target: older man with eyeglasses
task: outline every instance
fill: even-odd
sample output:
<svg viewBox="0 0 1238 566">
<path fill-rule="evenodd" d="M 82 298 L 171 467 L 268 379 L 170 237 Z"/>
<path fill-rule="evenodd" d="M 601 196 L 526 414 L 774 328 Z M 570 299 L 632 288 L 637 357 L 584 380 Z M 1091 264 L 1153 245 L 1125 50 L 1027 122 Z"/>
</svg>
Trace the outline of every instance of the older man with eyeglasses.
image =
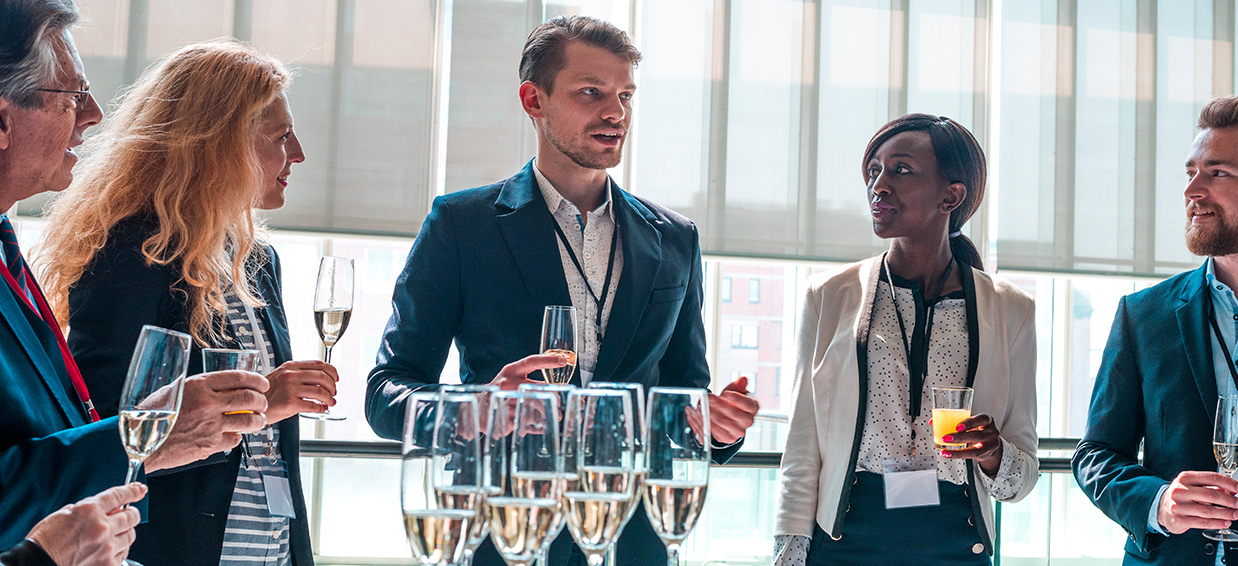
<svg viewBox="0 0 1238 566">
<path fill-rule="evenodd" d="M 57 541 L 38 540 L 36 522 L 66 506 L 121 483 L 128 463 L 115 418 L 100 420 L 63 336 L 23 258 L 8 216 L 0 216 L 0 278 L 5 279 L 0 297 L 0 548 L 51 544 L 84 547 L 95 541 L 102 548 L 127 548 L 134 538 L 130 522 L 111 522 L 107 528 L 86 529 L 91 534 Z M 0 0 L 0 211 L 9 211 L 18 200 L 70 186 L 77 157 L 72 149 L 82 143 L 85 131 L 103 118 L 101 108 L 89 92 L 85 72 L 69 29 L 80 17 L 71 0 Z M 257 431 L 264 425 L 266 379 L 250 372 L 217 372 L 193 377 L 186 382 L 181 414 L 166 443 L 144 464 L 149 473 L 190 464 L 239 444 L 241 433 Z M 58 549 L 40 548 L 61 566 L 88 562 Z M 109 513 L 77 514 L 86 522 L 106 521 Z M 103 556 L 98 563 L 115 563 L 119 558 Z"/>
</svg>

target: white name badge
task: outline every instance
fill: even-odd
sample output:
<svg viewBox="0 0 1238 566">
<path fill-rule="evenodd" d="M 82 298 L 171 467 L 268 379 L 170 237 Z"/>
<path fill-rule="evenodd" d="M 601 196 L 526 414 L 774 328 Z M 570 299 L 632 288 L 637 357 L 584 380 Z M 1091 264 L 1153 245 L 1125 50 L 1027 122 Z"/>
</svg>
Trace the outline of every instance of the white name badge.
<svg viewBox="0 0 1238 566">
<path fill-rule="evenodd" d="M 269 510 L 272 516 L 292 518 L 296 517 L 288 478 L 274 475 L 262 474 L 263 482 Z"/>
<path fill-rule="evenodd" d="M 909 459 L 897 458 L 884 459 L 883 479 L 886 508 L 891 509 L 926 506 L 935 506 L 940 504 L 940 498 L 936 467 L 924 470 L 911 470 Z"/>
</svg>

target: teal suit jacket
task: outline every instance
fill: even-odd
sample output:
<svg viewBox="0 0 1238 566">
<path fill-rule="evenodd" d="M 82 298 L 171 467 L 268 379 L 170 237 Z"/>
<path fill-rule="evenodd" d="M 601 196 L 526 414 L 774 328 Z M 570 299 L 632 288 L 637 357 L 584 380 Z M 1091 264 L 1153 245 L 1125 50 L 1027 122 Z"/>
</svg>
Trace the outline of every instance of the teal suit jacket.
<svg viewBox="0 0 1238 566">
<path fill-rule="evenodd" d="M 1148 513 L 1160 488 L 1185 470 L 1216 471 L 1211 442 L 1214 414 L 1218 399 L 1207 310 L 1205 266 L 1171 278 L 1151 288 L 1124 297 L 1119 304 L 1093 390 L 1087 429 L 1072 461 L 1072 469 L 1085 494 L 1106 514 L 1128 532 L 1124 564 L 1146 564 L 1211 566 L 1215 563 L 1216 543 L 1204 538 L 1198 528 L 1179 535 L 1165 536 L 1147 533 Z"/>
<path fill-rule="evenodd" d="M 24 304 L 7 284 L 0 283 L 0 548 L 8 548 L 20 541 L 39 520 L 63 506 L 123 482 L 127 465 L 127 457 L 120 442 L 117 419 L 111 418 L 92 424 L 73 387 L 54 333 L 33 310 Z"/>
</svg>

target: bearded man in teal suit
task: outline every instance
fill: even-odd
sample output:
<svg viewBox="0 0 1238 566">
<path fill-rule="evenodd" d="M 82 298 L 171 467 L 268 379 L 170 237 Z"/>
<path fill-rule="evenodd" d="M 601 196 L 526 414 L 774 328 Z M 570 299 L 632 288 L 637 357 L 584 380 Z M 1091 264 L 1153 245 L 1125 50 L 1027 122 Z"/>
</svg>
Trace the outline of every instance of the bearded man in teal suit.
<svg viewBox="0 0 1238 566">
<path fill-rule="evenodd" d="M 1094 387 L 1087 430 L 1071 463 L 1077 482 L 1100 509 L 1128 532 L 1124 564 L 1204 565 L 1225 564 L 1225 555 L 1238 561 L 1238 545 L 1205 539 L 1202 529 L 1228 528 L 1238 516 L 1238 481 L 1218 472 L 1212 449 L 1213 420 L 1220 395 L 1238 395 L 1238 374 L 1234 356 L 1238 349 L 1238 304 L 1233 291 L 1238 283 L 1238 97 L 1230 96 L 1212 100 L 1201 110 L 1198 133 L 1186 161 L 1188 182 L 1184 192 L 1187 216 L 1186 241 L 1191 253 L 1208 257 L 1203 266 L 1126 297 L 1120 302 Z"/>
</svg>

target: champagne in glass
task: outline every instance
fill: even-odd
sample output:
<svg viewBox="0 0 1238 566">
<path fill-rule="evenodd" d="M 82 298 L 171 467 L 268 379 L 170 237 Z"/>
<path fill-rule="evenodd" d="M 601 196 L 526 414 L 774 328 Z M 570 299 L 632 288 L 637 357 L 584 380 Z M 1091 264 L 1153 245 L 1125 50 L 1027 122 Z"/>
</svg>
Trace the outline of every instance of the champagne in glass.
<svg viewBox="0 0 1238 566">
<path fill-rule="evenodd" d="M 707 489 L 711 454 L 711 433 L 709 423 L 708 391 L 701 389 L 655 387 L 650 390 L 650 414 L 647 445 L 648 469 L 643 491 L 645 510 L 652 527 L 667 548 L 669 566 L 678 566 L 680 547 L 695 525 L 701 513 Z"/>
<path fill-rule="evenodd" d="M 547 383 L 556 384 L 565 384 L 569 382 L 576 367 L 577 355 L 577 340 L 576 335 L 577 319 L 575 306 L 545 306 L 542 330 L 541 343 L 541 353 L 546 354 L 561 354 L 567 357 L 568 362 L 564 367 L 543 369 L 543 374 Z"/>
<path fill-rule="evenodd" d="M 594 388 L 626 391 L 632 400 L 633 414 L 635 465 L 635 472 L 632 476 L 632 498 L 627 509 L 625 523 L 635 513 L 641 501 L 643 491 L 642 486 L 647 470 L 646 438 L 647 438 L 645 393 L 644 386 L 639 383 L 594 381 L 589 383 L 587 387 Z M 614 548 L 612 545 L 611 550 L 610 562 L 615 564 Z"/>
<path fill-rule="evenodd" d="M 1213 438 L 1214 455 L 1221 473 L 1231 476 L 1238 470 L 1238 395 L 1228 395 L 1219 397 L 1216 411 Z M 1203 530 L 1203 535 L 1209 539 L 1226 542 L 1233 542 L 1238 541 L 1238 531 L 1232 528 Z"/>
<path fill-rule="evenodd" d="M 402 446 L 401 505 L 407 536 L 414 559 L 419 563 L 434 566 L 456 566 L 464 562 L 470 535 L 478 521 L 477 501 L 464 489 L 437 483 L 444 474 L 440 464 L 446 460 L 440 437 L 444 436 L 443 417 L 450 409 L 443 409 L 439 392 L 415 392 L 408 398 Z"/>
<path fill-rule="evenodd" d="M 491 538 L 499 553 L 510 566 L 528 566 L 540 557 L 548 543 L 547 536 L 559 512 L 559 500 L 547 498 L 495 497 L 488 500 L 487 506 Z"/>
<path fill-rule="evenodd" d="M 328 256 L 321 259 L 319 268 L 314 300 L 314 320 L 325 349 L 324 361 L 330 363 L 332 349 L 346 330 L 352 313 L 354 273 L 352 259 Z M 302 417 L 324 420 L 344 420 L 344 416 L 332 413 L 328 409 L 321 413 L 301 413 Z"/>
<path fill-rule="evenodd" d="M 143 461 L 160 447 L 167 438 L 174 424 L 182 402 L 184 378 L 187 373 L 191 340 L 187 334 L 147 325 L 142 328 L 137 342 L 122 391 L 118 409 L 120 438 L 130 461 L 124 484 L 132 482 Z M 136 561 L 127 560 L 123 563 L 130 566 L 140 566 Z"/>
<path fill-rule="evenodd" d="M 548 552 L 550 543 L 563 526 L 563 515 L 559 500 L 564 490 L 563 464 L 560 441 L 558 393 L 548 391 L 526 390 L 519 392 L 511 454 L 511 474 L 514 494 L 518 497 L 533 499 L 548 499 L 555 502 L 552 515 L 547 530 L 542 552 Z"/>
<path fill-rule="evenodd" d="M 632 497 L 633 480 L 636 470 L 632 403 L 628 392 L 593 388 L 574 391 L 569 396 L 569 408 L 566 419 L 570 430 L 570 441 L 574 443 L 572 455 L 576 465 L 571 468 L 580 478 L 564 495 L 568 528 L 577 544 L 585 554 L 590 566 L 600 566 L 606 563 L 607 550 L 621 534 Z"/>
</svg>

